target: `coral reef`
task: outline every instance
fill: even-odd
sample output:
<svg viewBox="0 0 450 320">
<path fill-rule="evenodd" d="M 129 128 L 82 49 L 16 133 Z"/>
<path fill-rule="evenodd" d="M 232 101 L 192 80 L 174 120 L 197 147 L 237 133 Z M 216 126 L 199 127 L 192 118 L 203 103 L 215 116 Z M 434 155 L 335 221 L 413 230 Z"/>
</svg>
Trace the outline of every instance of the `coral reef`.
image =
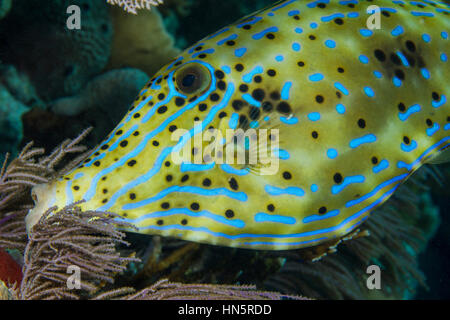
<svg viewBox="0 0 450 320">
<path fill-rule="evenodd" d="M 142 70 L 151 76 L 163 65 L 167 63 L 181 51 L 174 47 L 174 41 L 170 34 L 166 31 L 160 14 L 156 9 L 149 11 L 141 12 L 138 16 L 133 16 L 128 14 L 119 8 L 113 7 L 111 11 L 112 19 L 115 32 L 112 44 L 111 57 L 110 61 L 108 65 L 108 69 L 113 69 L 120 68 L 124 66 L 136 68 Z"/>
<path fill-rule="evenodd" d="M 125 110 L 124 106 L 128 106 L 148 80 L 148 76 L 143 72 L 138 69 L 126 68 L 109 71 L 98 76 L 89 82 L 78 95 L 57 99 L 50 104 L 50 110 L 56 114 L 68 116 L 74 116 L 79 114 L 84 111 L 92 111 L 98 108 L 101 113 L 110 118 L 112 122 L 117 123 L 121 118 Z"/>
<path fill-rule="evenodd" d="M 2 281 L 9 284 L 20 284 L 22 279 L 22 273 L 21 268 L 19 265 L 4 249 L 0 248 L 0 282 Z"/>
<path fill-rule="evenodd" d="M 110 49 L 113 32 L 108 8 L 103 0 L 53 0 L 47 6 L 38 1 L 15 0 L 11 11 L 0 23 L 0 27 L 3 31 L 1 35 L 2 46 L 8 50 L 2 50 L 0 57 L 6 63 L 15 65 L 20 71 L 28 75 L 40 96 L 43 100 L 51 100 L 59 97 L 76 94 L 92 76 L 99 74 L 106 64 L 110 55 Z M 82 28 L 78 30 L 68 30 L 66 26 L 67 15 L 66 10 L 69 5 L 78 5 L 82 10 Z"/>
<path fill-rule="evenodd" d="M 5 87 L 0 83 L 0 100 L 1 104 L 0 111 L 0 127 L 2 130 L 2 142 L 0 145 L 0 153 L 3 154 L 9 152 L 16 153 L 18 144 L 21 140 L 23 133 L 23 128 L 21 120 L 22 115 L 29 110 L 27 106 L 15 99 Z"/>
<path fill-rule="evenodd" d="M 50 154 L 44 157 L 44 150 L 41 148 L 32 148 L 32 143 L 27 144 L 18 156 L 8 164 L 8 154 L 0 170 L 0 247 L 4 248 L 24 250 L 27 239 L 24 219 L 29 209 L 33 207 L 33 200 L 31 197 L 31 188 L 40 183 L 45 183 L 79 164 L 86 156 L 86 147 L 78 145 L 81 140 L 87 135 L 90 130 L 86 130 L 79 136 L 73 140 L 68 139 L 64 142 Z M 78 153 L 79 157 L 73 157 Z"/>
<path fill-rule="evenodd" d="M 120 222 L 113 222 L 114 215 L 107 215 L 103 213 L 89 212 L 82 212 L 77 206 L 70 206 L 57 213 L 50 209 L 36 226 L 30 231 L 29 240 L 24 254 L 25 262 L 24 276 L 19 291 L 18 298 L 26 300 L 49 299 L 70 299 L 93 294 L 101 287 L 103 282 L 113 283 L 115 274 L 123 271 L 128 261 L 134 258 L 121 257 L 119 253 L 115 251 L 115 244 L 128 244 L 123 239 L 125 235 L 116 229 L 122 226 Z M 79 281 L 79 287 L 76 294 L 66 285 L 72 275 L 66 271 L 72 266 L 76 266 L 82 275 Z"/>
<path fill-rule="evenodd" d="M 1 19 L 6 16 L 11 8 L 11 1 L 13 0 L 0 0 L 0 19 Z"/>
</svg>

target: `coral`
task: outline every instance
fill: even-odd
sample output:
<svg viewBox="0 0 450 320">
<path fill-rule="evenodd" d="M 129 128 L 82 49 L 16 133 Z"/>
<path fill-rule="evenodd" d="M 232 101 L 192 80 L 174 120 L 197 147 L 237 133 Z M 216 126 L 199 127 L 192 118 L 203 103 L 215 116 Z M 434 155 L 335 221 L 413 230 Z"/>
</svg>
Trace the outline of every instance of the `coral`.
<svg viewBox="0 0 450 320">
<path fill-rule="evenodd" d="M 0 301 L 3 300 L 13 300 L 13 295 L 12 290 L 9 289 L 4 282 L 0 280 Z"/>
<path fill-rule="evenodd" d="M 23 127 L 21 119 L 22 115 L 28 111 L 32 107 L 43 108 L 44 104 L 39 98 L 26 75 L 18 72 L 14 66 L 0 64 L 0 139 L 2 143 L 0 145 L 0 162 L 3 162 L 3 153 L 10 152 L 15 156 L 18 150 L 23 134 Z"/>
<path fill-rule="evenodd" d="M 113 284 L 115 275 L 124 271 L 128 262 L 138 260 L 133 257 L 122 257 L 115 248 L 117 244 L 128 245 L 124 240 L 125 234 L 116 228 L 133 228 L 132 225 L 115 221 L 116 215 L 103 212 L 83 211 L 74 204 L 56 212 L 54 207 L 48 210 L 30 232 L 30 239 L 25 250 L 25 263 L 23 280 L 20 286 L 9 287 L 8 291 L 15 299 L 24 300 L 69 299 L 89 299 L 102 300 L 106 299 L 139 300 L 183 299 L 210 300 L 237 299 L 278 300 L 283 298 L 300 299 L 302 297 L 284 295 L 274 292 L 268 292 L 256 291 L 254 286 L 191 284 L 171 283 L 163 279 L 150 286 L 139 291 L 131 287 L 110 288 L 101 292 L 106 283 Z M 78 267 L 81 276 L 78 288 L 68 288 L 67 283 L 71 281 L 71 274 L 67 271 L 72 267 Z"/>
<path fill-rule="evenodd" d="M 18 71 L 17 68 L 12 65 L 0 65 L 0 81 L 14 98 L 30 108 L 44 108 L 45 106 L 44 102 L 40 100 L 40 99 L 34 87 L 31 83 L 29 77 L 25 74 Z"/>
<path fill-rule="evenodd" d="M 61 98 L 51 103 L 50 108 L 53 113 L 69 116 L 73 116 L 87 110 L 93 110 L 98 108 L 104 115 L 110 118 L 112 122 L 119 122 L 128 105 L 132 102 L 135 97 L 148 80 L 148 76 L 143 72 L 137 69 L 125 68 L 107 72 L 91 80 L 81 92 L 77 95 L 70 97 Z"/>
<path fill-rule="evenodd" d="M 307 300 L 303 297 L 283 295 L 276 292 L 256 291 L 256 286 L 222 285 L 200 284 L 193 284 L 171 283 L 166 279 L 162 279 L 151 286 L 137 292 L 131 288 L 123 288 L 110 291 L 95 297 L 96 300 L 101 299 L 108 299 L 135 300 L 275 300 L 288 299 Z"/>
<path fill-rule="evenodd" d="M 261 0 L 253 1 L 231 0 L 224 1 L 222 0 L 168 0 L 163 7 L 167 26 L 176 24 L 176 28 L 169 28 L 174 33 L 176 40 L 176 45 L 181 48 L 184 48 L 215 32 L 221 28 L 230 24 L 241 18 L 266 6 L 275 4 L 276 0 Z M 180 3 L 184 3 L 182 8 L 180 11 Z M 165 8 L 169 7 L 171 12 Z"/>
<path fill-rule="evenodd" d="M 45 183 L 76 166 L 86 157 L 86 148 L 78 144 L 90 131 L 86 130 L 74 140 L 68 139 L 52 152 L 48 155 L 44 157 L 44 150 L 40 148 L 32 148 L 32 143 L 27 144 L 19 155 L 8 164 L 8 155 L 6 158 L 0 170 L 0 247 L 12 249 L 15 248 L 23 250 L 26 244 L 25 217 L 29 209 L 33 208 L 33 201 L 31 195 L 31 188 L 40 183 Z M 81 154 L 73 159 L 76 154 Z"/>
<path fill-rule="evenodd" d="M 0 0 L 0 19 L 1 19 L 6 16 L 11 8 L 11 1 L 13 0 Z"/>
<path fill-rule="evenodd" d="M 181 51 L 174 47 L 174 40 L 166 30 L 163 24 L 162 18 L 157 10 L 143 12 L 136 16 L 132 16 L 117 8 L 112 8 L 111 12 L 114 29 L 114 36 L 112 45 L 111 58 L 107 68 L 112 69 L 120 68 L 126 66 L 141 69 L 151 77 L 162 66 L 167 63 Z"/>
<path fill-rule="evenodd" d="M 0 83 L 0 123 L 2 144 L 0 142 L 0 155 L 10 151 L 15 154 L 20 141 L 21 141 L 23 129 L 21 119 L 22 115 L 29 109 L 24 104 L 14 98 L 8 90 Z"/>
<path fill-rule="evenodd" d="M 109 59 L 111 42 L 113 33 L 108 5 L 102 0 L 52 0 L 50 4 L 44 6 L 40 1 L 15 0 L 12 8 L 7 17 L 0 21 L 0 27 L 3 31 L 1 37 L 2 42 L 0 55 L 3 61 L 14 65 L 22 72 L 28 75 L 40 96 L 46 101 L 61 97 L 75 94 L 85 85 L 90 78 L 100 73 Z M 66 26 L 67 15 L 66 10 L 69 5 L 78 5 L 81 9 L 81 30 L 68 30 Z"/>
<path fill-rule="evenodd" d="M 28 300 L 53 299 L 70 299 L 77 298 L 97 292 L 104 282 L 113 283 L 115 274 L 122 272 L 126 267 L 126 263 L 135 259 L 131 257 L 122 257 L 115 249 L 116 244 L 129 244 L 123 240 L 125 234 L 118 231 L 116 227 L 124 227 L 125 225 L 112 219 L 116 216 L 111 214 L 92 212 L 82 212 L 77 206 L 69 206 L 55 213 L 55 208 L 48 210 L 39 222 L 29 231 L 29 239 L 24 256 L 25 260 L 24 277 L 18 293 L 18 298 Z M 67 272 L 71 266 L 77 266 L 81 275 L 78 289 L 75 294 L 67 285 L 71 274 Z"/>
<path fill-rule="evenodd" d="M 10 285 L 15 283 L 20 285 L 22 278 L 22 273 L 20 265 L 7 253 L 4 249 L 0 248 L 0 282 L 8 283 Z"/>
<path fill-rule="evenodd" d="M 121 7 L 128 13 L 137 14 L 137 11 L 141 9 L 145 9 L 150 10 L 152 5 L 153 6 L 158 6 L 158 5 L 163 3 L 163 0 L 107 0 L 107 3 L 120 6 Z"/>
</svg>

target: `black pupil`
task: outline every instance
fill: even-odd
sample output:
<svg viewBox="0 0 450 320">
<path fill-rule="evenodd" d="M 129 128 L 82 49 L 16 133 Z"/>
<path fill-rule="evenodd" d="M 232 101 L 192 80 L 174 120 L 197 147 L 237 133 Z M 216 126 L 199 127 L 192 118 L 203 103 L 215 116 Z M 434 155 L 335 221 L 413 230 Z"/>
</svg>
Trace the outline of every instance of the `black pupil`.
<svg viewBox="0 0 450 320">
<path fill-rule="evenodd" d="M 182 80 L 182 84 L 184 87 L 188 87 L 192 86 L 196 78 L 197 77 L 193 74 L 187 74 Z"/>
</svg>

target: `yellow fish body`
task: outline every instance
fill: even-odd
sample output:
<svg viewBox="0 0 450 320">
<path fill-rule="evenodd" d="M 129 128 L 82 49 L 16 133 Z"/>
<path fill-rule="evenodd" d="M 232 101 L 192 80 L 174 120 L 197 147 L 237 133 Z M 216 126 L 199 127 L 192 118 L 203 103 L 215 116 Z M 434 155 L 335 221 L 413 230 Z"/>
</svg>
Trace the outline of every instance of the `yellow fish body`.
<svg viewBox="0 0 450 320">
<path fill-rule="evenodd" d="M 449 32 L 449 6 L 435 1 L 307 1 L 289 0 L 284 1 L 224 28 L 184 51 L 180 56 L 159 71 L 142 91 L 122 121 L 81 166 L 55 182 L 33 188 L 37 203 L 27 218 L 27 225 L 32 226 L 47 208 L 56 204 L 59 208 L 84 198 L 81 208 L 114 212 L 138 227 L 141 232 L 224 246 L 276 250 L 292 249 L 311 246 L 346 235 L 367 219 L 371 211 L 387 200 L 401 183 L 424 163 L 442 153 L 450 145 Z M 269 149 L 278 161 L 276 171 L 270 174 L 260 174 L 268 165 L 262 161 L 240 165 L 210 161 L 201 156 L 209 144 L 202 138 L 209 129 L 217 129 L 225 136 L 226 129 L 276 132 L 269 137 Z M 200 157 L 200 162 L 175 162 L 173 155 L 184 148 L 192 151 L 191 158 Z M 236 138 L 220 142 L 224 145 L 234 145 Z M 247 138 L 245 148 L 236 153 L 249 154 Z M 369 29 L 368 22 L 376 26 L 378 20 L 380 29 Z M 172 138 L 179 129 L 184 129 L 177 139 Z"/>
</svg>

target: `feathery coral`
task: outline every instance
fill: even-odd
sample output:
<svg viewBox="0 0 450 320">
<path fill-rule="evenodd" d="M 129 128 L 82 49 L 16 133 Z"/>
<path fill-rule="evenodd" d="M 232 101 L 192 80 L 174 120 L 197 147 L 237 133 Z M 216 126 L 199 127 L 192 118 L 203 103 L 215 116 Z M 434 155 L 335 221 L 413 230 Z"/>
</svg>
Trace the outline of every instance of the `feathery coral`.
<svg viewBox="0 0 450 320">
<path fill-rule="evenodd" d="M 107 0 L 107 3 L 120 6 L 121 7 L 126 11 L 133 14 L 137 14 L 137 10 L 141 9 L 145 9 L 150 10 L 152 5 L 153 6 L 158 6 L 158 5 L 163 3 L 163 0 Z"/>
<path fill-rule="evenodd" d="M 67 139 L 49 155 L 44 156 L 45 151 L 41 148 L 33 148 L 33 143 L 27 144 L 17 158 L 13 160 L 8 164 L 8 154 L 0 170 L 0 247 L 12 249 L 16 248 L 22 251 L 25 247 L 26 239 L 26 233 L 24 219 L 29 209 L 33 208 L 33 202 L 31 196 L 31 190 L 35 185 L 46 182 L 64 172 L 66 172 L 78 164 L 86 155 L 82 154 L 71 161 L 66 160 L 72 155 L 86 151 L 86 147 L 78 145 L 85 137 L 89 133 L 90 128 L 73 140 Z M 63 168 L 59 168 L 64 162 Z"/>
<path fill-rule="evenodd" d="M 101 287 L 103 282 L 113 283 L 115 275 L 125 270 L 128 262 L 137 260 L 131 257 L 122 257 L 115 249 L 116 244 L 129 244 L 123 240 L 126 235 L 115 228 L 120 227 L 125 227 L 124 223 L 114 221 L 115 215 L 91 211 L 83 212 L 74 204 L 55 213 L 55 208 L 49 209 L 30 232 L 30 238 L 25 251 L 25 267 L 24 276 L 18 295 L 20 299 L 76 299 L 82 296 L 96 292 Z M 68 288 L 67 283 L 71 276 L 68 272 L 70 266 L 75 266 L 80 269 L 79 290 L 75 291 Z M 127 224 L 128 228 L 133 227 Z"/>
</svg>

